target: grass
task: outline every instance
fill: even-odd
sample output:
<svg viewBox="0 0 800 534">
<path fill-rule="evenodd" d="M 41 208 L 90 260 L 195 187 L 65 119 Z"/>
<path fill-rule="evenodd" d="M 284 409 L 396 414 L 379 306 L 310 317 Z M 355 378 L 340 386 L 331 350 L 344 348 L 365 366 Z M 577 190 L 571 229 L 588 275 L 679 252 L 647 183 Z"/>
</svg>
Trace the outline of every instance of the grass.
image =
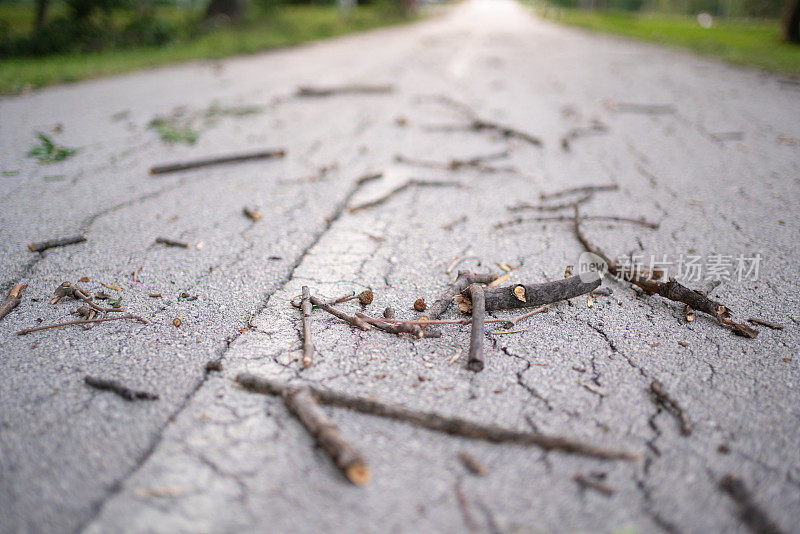
<svg viewBox="0 0 800 534">
<path fill-rule="evenodd" d="M 649 13 L 640 13 L 570 9 L 548 7 L 540 10 L 543 16 L 556 21 L 592 30 L 616 34 L 641 40 L 691 49 L 697 53 L 715 56 L 736 64 L 757 66 L 772 71 L 796 74 L 800 72 L 800 46 L 787 44 L 781 40 L 779 21 L 738 19 L 724 20 L 715 20 L 713 26 L 707 29 L 700 26 L 694 17 Z"/>
<path fill-rule="evenodd" d="M 235 26 L 217 28 L 192 39 L 185 39 L 160 47 L 154 47 L 110 50 L 88 54 L 68 54 L 40 57 L 19 57 L 0 60 L 0 94 L 13 94 L 54 84 L 123 73 L 149 67 L 201 59 L 219 59 L 230 56 L 295 45 L 312 40 L 327 38 L 411 20 L 410 17 L 375 6 L 360 6 L 348 13 L 340 13 L 334 6 L 298 6 L 286 5 L 275 9 L 270 15 Z M 20 25 L 30 25 L 30 10 L 24 18 L 15 4 L 5 5 L 0 2 L 0 19 L 6 20 L 6 14 Z"/>
</svg>

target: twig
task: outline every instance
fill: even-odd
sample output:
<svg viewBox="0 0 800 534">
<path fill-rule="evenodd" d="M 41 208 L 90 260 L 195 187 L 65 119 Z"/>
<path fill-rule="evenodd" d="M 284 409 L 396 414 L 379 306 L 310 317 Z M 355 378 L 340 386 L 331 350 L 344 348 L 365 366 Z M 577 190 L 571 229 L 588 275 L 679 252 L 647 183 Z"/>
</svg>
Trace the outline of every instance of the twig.
<svg viewBox="0 0 800 534">
<path fill-rule="evenodd" d="M 545 313 L 549 311 L 549 306 L 543 306 L 532 311 L 513 319 L 505 320 L 504 328 L 511 328 L 516 325 L 519 321 L 540 313 Z M 493 333 L 499 333 L 498 331 Z"/>
<path fill-rule="evenodd" d="M 349 213 L 354 213 L 366 209 L 381 205 L 388 201 L 391 197 L 400 193 L 411 187 L 452 187 L 461 188 L 461 183 L 450 181 L 438 181 L 414 179 L 409 180 L 382 196 L 374 200 L 363 203 L 349 208 Z"/>
<path fill-rule="evenodd" d="M 485 290 L 485 311 L 537 307 L 589 293 L 600 285 L 600 279 L 589 282 L 584 282 L 579 275 L 567 278 L 539 284 L 529 285 L 517 284 L 512 286 L 498 287 Z M 462 296 L 469 298 L 467 293 L 462 291 Z"/>
<path fill-rule="evenodd" d="M 693 429 L 693 425 L 685 411 L 682 407 L 666 390 L 662 383 L 657 380 L 652 380 L 650 387 L 650 392 L 655 403 L 662 406 L 676 418 L 680 424 L 681 433 L 686 436 L 690 435 Z"/>
<path fill-rule="evenodd" d="M 110 391 L 116 394 L 124 399 L 129 401 L 142 400 L 159 400 L 159 395 L 143 391 L 139 391 L 131 389 L 117 381 L 113 380 L 94 377 L 86 375 L 84 380 L 87 385 L 93 388 L 101 390 Z"/>
<path fill-rule="evenodd" d="M 487 161 L 508 156 L 508 151 L 504 151 L 499 153 L 476 157 L 468 159 L 459 159 L 453 158 L 446 162 L 435 161 L 415 158 L 411 158 L 400 155 L 395 155 L 395 162 L 421 167 L 439 169 L 456 171 L 465 168 L 473 168 L 481 172 L 489 173 L 506 172 L 518 172 L 518 168 L 511 166 L 493 166 L 486 163 Z"/>
<path fill-rule="evenodd" d="M 739 508 L 739 517 L 749 528 L 754 534 L 778 534 L 783 531 L 774 523 L 754 500 L 749 491 L 739 477 L 732 474 L 727 474 L 719 481 L 719 487 L 732 498 Z"/>
<path fill-rule="evenodd" d="M 461 263 L 465 261 L 472 260 L 478 260 L 478 266 L 482 265 L 480 262 L 481 258 L 478 256 L 467 256 L 463 257 L 459 257 L 453 260 L 453 261 L 448 267 L 445 273 L 449 275 L 455 268 L 457 266 Z"/>
<path fill-rule="evenodd" d="M 150 169 L 150 175 L 164 174 L 208 166 L 231 163 L 241 162 L 259 159 L 283 158 L 287 152 L 283 149 L 271 149 L 249 153 L 216 157 L 191 161 L 173 163 L 155 166 Z"/>
<path fill-rule="evenodd" d="M 721 324 L 731 327 L 735 334 L 750 338 L 755 338 L 758 332 L 743 323 L 736 323 L 730 319 L 731 311 L 725 306 L 709 298 L 698 291 L 692 290 L 684 286 L 671 277 L 668 282 L 660 282 L 635 273 L 626 273 L 622 267 L 612 260 L 598 247 L 591 243 L 582 231 L 580 224 L 582 219 L 579 215 L 577 205 L 575 209 L 574 230 L 578 240 L 586 250 L 598 256 L 605 261 L 608 267 L 608 272 L 619 279 L 624 280 L 642 289 L 648 294 L 657 294 L 669 300 L 685 304 L 696 310 L 703 312 L 717 319 Z"/>
<path fill-rule="evenodd" d="M 137 283 L 139 282 L 138 277 L 139 272 L 142 270 L 143 266 L 141 265 L 134 270 L 132 274 L 133 280 L 136 284 Z"/>
<path fill-rule="evenodd" d="M 478 476 L 485 476 L 489 471 L 486 465 L 479 460 L 474 456 L 465 450 L 463 450 L 458 453 L 458 458 L 464 466 L 466 468 L 472 473 Z"/>
<path fill-rule="evenodd" d="M 570 188 L 551 193 L 544 193 L 540 194 L 540 200 L 546 200 L 560 198 L 577 194 L 582 194 L 599 192 L 614 191 L 620 187 L 616 184 L 608 184 L 606 185 L 593 185 Z"/>
<path fill-rule="evenodd" d="M 765 326 L 772 329 L 781 330 L 784 328 L 784 325 L 779 324 L 767 321 L 762 319 L 756 318 L 749 318 L 748 321 L 752 324 Z"/>
<path fill-rule="evenodd" d="M 475 372 L 479 372 L 483 370 L 484 366 L 483 343 L 485 332 L 485 303 L 484 290 L 480 284 L 473 284 L 468 287 L 468 290 L 472 304 L 472 324 L 468 357 L 467 368 Z"/>
<path fill-rule="evenodd" d="M 320 300 L 312 295 L 310 298 L 310 302 L 315 306 L 329 313 L 353 326 L 365 331 L 370 330 L 371 327 L 362 320 L 357 317 L 348 315 Z"/>
<path fill-rule="evenodd" d="M 311 334 L 311 318 L 312 308 L 310 292 L 308 286 L 302 286 L 302 302 L 301 306 L 302 312 L 303 342 L 303 351 L 302 362 L 304 367 L 309 367 L 312 365 L 314 349 Z"/>
<path fill-rule="evenodd" d="M 604 495 L 609 496 L 614 495 L 614 489 L 610 486 L 598 480 L 594 477 L 590 477 L 579 474 L 575 474 L 572 479 L 582 488 L 595 490 Z"/>
<path fill-rule="evenodd" d="M 84 234 L 64 238 L 48 240 L 41 242 L 32 243 L 28 245 L 29 250 L 33 252 L 41 252 L 50 248 L 65 246 L 85 242 L 88 237 Z"/>
<path fill-rule="evenodd" d="M 75 298 L 77 300 L 81 300 L 96 310 L 102 312 L 120 313 L 126 311 L 122 308 L 108 308 L 100 306 L 93 302 L 87 291 L 84 290 L 79 287 L 74 285 L 69 282 L 63 282 L 55 291 L 50 303 L 52 304 L 56 304 L 61 300 L 67 297 Z"/>
<path fill-rule="evenodd" d="M 598 121 L 593 121 L 590 127 L 579 127 L 571 129 L 561 140 L 561 146 L 566 151 L 571 151 L 571 141 L 583 136 L 598 135 L 607 133 L 608 127 L 604 124 Z"/>
<path fill-rule="evenodd" d="M 459 418 L 446 417 L 435 413 L 418 411 L 401 406 L 386 404 L 371 398 L 356 397 L 331 390 L 308 385 L 307 387 L 321 403 L 344 408 L 368 414 L 397 420 L 439 432 L 498 443 L 508 443 L 526 446 L 536 446 L 546 450 L 552 450 L 610 460 L 638 460 L 640 455 L 624 451 L 604 448 L 581 442 L 568 438 L 521 431 L 477 423 Z M 252 375 L 248 373 L 240 373 L 236 378 L 237 382 L 244 387 L 256 392 L 273 395 L 283 395 L 291 386 L 281 382 Z"/>
<path fill-rule="evenodd" d="M 421 318 L 426 318 L 430 320 L 434 320 L 438 319 L 440 315 L 446 311 L 455 296 L 463 292 L 470 284 L 477 283 L 488 284 L 494 281 L 499 276 L 495 274 L 476 274 L 469 271 L 460 270 L 456 279 L 445 291 L 428 309 Z"/>
<path fill-rule="evenodd" d="M 721 284 L 721 280 L 713 280 L 706 283 L 706 284 L 700 291 L 703 295 L 708 296 L 715 289 Z M 691 322 L 695 320 L 696 317 L 695 312 L 688 304 L 684 308 L 684 315 L 687 322 Z"/>
<path fill-rule="evenodd" d="M 131 319 L 139 321 L 146 324 L 147 320 L 138 316 L 130 314 L 126 314 L 126 315 L 102 318 L 98 319 L 86 320 L 85 319 L 59 323 L 55 324 L 36 327 L 24 329 L 17 332 L 17 335 L 25 335 L 34 332 L 47 329 L 78 324 L 83 325 L 102 322 L 126 319 Z"/>
<path fill-rule="evenodd" d="M 548 205 L 534 205 L 526 203 L 521 203 L 514 206 L 508 206 L 506 210 L 513 212 L 529 210 L 533 210 L 542 212 L 557 211 L 568 208 L 572 209 L 575 204 L 582 204 L 587 202 L 593 198 L 595 192 L 589 192 L 578 199 L 573 201 L 564 202 L 560 204 Z"/>
<path fill-rule="evenodd" d="M 315 98 L 346 94 L 382 94 L 394 92 L 394 85 L 369 85 L 353 84 L 351 85 L 336 86 L 326 87 L 300 86 L 295 93 L 295 97 L 315 97 Z"/>
<path fill-rule="evenodd" d="M 504 138 L 515 138 L 526 142 L 540 148 L 543 144 L 540 138 L 525 132 L 488 120 L 479 117 L 476 112 L 469 107 L 446 96 L 433 96 L 430 100 L 436 101 L 453 109 L 463 116 L 469 122 L 463 126 L 449 126 L 431 127 L 427 129 L 452 131 L 453 130 L 470 130 L 478 132 L 485 131 L 492 131 L 498 133 Z"/>
<path fill-rule="evenodd" d="M 631 113 L 654 114 L 654 115 L 665 114 L 672 114 L 676 111 L 674 106 L 670 104 L 648 104 L 626 103 L 617 103 L 614 107 L 615 111 L 623 113 L 626 112 Z"/>
<path fill-rule="evenodd" d="M 357 179 L 356 185 L 363 185 L 372 181 L 374 181 L 383 177 L 382 171 L 377 173 L 371 173 L 364 175 Z"/>
<path fill-rule="evenodd" d="M 157 243 L 163 244 L 169 246 L 184 248 L 188 248 L 190 247 L 189 243 L 184 242 L 175 240 L 169 238 L 161 237 L 157 237 L 155 241 Z"/>
<path fill-rule="evenodd" d="M 28 284 L 18 284 L 11 287 L 6 298 L 0 306 L 0 319 L 4 318 L 9 313 L 21 303 L 21 294 L 24 289 L 28 287 Z"/>
<path fill-rule="evenodd" d="M 262 215 L 260 211 L 256 209 L 252 209 L 248 207 L 243 207 L 243 214 L 254 222 L 258 221 L 262 219 Z"/>
<path fill-rule="evenodd" d="M 546 216 L 544 217 L 521 217 L 498 223 L 493 226 L 494 229 L 501 229 L 510 226 L 531 222 L 574 222 L 574 216 Z M 643 226 L 650 229 L 658 229 L 660 224 L 648 221 L 643 218 L 632 218 L 612 216 L 581 216 L 585 220 L 609 221 L 636 224 Z"/>
<path fill-rule="evenodd" d="M 373 326 L 388 333 L 399 335 L 402 334 L 409 334 L 415 337 L 420 338 L 426 337 L 430 338 L 442 336 L 440 332 L 435 330 L 423 331 L 420 325 L 414 323 L 409 321 L 403 322 L 386 321 L 377 319 L 360 312 L 356 312 L 356 317 Z"/>
</svg>

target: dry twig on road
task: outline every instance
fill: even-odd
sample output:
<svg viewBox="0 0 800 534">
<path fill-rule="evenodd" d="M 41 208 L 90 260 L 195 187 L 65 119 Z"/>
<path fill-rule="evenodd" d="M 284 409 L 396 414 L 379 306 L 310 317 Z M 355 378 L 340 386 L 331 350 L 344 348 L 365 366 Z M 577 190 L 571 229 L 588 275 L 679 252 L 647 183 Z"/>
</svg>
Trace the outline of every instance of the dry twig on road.
<svg viewBox="0 0 800 534">
<path fill-rule="evenodd" d="M 671 396 L 662 383 L 657 380 L 652 380 L 650 387 L 650 392 L 655 403 L 665 409 L 675 417 L 679 421 L 681 433 L 686 436 L 690 435 L 693 429 L 693 425 L 686 412 L 680 404 Z"/>
<path fill-rule="evenodd" d="M 60 247 L 85 242 L 88 237 L 84 234 L 63 238 L 48 240 L 41 242 L 32 243 L 28 245 L 29 250 L 33 252 L 41 252 L 50 248 Z"/>
<path fill-rule="evenodd" d="M 470 342 L 467 366 L 472 371 L 479 372 L 483 370 L 484 366 L 483 344 L 485 335 L 485 297 L 484 290 L 480 284 L 474 283 L 469 286 L 467 290 L 470 296 L 472 307 L 472 327 L 470 337 Z"/>
<path fill-rule="evenodd" d="M 349 315 L 335 308 L 313 296 L 310 296 L 310 302 L 315 306 L 323 310 L 353 326 L 365 331 L 370 330 L 371 326 L 367 324 L 361 319 L 355 316 Z"/>
<path fill-rule="evenodd" d="M 394 86 L 386 84 L 382 85 L 375 85 L 353 84 L 348 85 L 324 87 L 308 86 L 300 86 L 295 93 L 295 97 L 311 97 L 313 98 L 326 97 L 337 95 L 366 94 L 387 94 L 394 91 Z"/>
<path fill-rule="evenodd" d="M 124 399 L 129 401 L 142 400 L 159 400 L 159 395 L 143 391 L 134 390 L 124 385 L 117 381 L 113 380 L 94 377 L 86 375 L 83 381 L 90 387 L 101 390 L 110 391 L 116 394 Z"/>
<path fill-rule="evenodd" d="M 286 153 L 285 149 L 272 149 L 262 151 L 209 158 L 183 162 L 172 163 L 154 166 L 150 170 L 150 175 L 156 175 L 176 172 L 203 167 L 224 164 L 241 162 L 262 159 L 283 158 Z"/>
<path fill-rule="evenodd" d="M 470 285 L 474 283 L 489 284 L 499 277 L 495 274 L 479 274 L 464 270 L 459 271 L 456 279 L 444 292 L 426 311 L 419 319 L 437 320 L 441 314 L 445 312 L 452 302 L 455 296 L 461 294 Z"/>
<path fill-rule="evenodd" d="M 155 241 L 156 243 L 163 244 L 167 246 L 182 248 L 188 248 L 190 247 L 189 243 L 171 239 L 172 238 L 157 237 Z"/>
<path fill-rule="evenodd" d="M 302 301 L 301 305 L 302 315 L 303 341 L 303 352 L 302 359 L 303 367 L 310 367 L 313 361 L 314 345 L 313 347 L 311 332 L 311 318 L 312 308 L 310 291 L 307 286 L 302 286 Z"/>
<path fill-rule="evenodd" d="M 382 196 L 378 198 L 349 208 L 349 212 L 353 213 L 370 208 L 376 207 L 383 204 L 389 200 L 394 196 L 402 192 L 411 187 L 454 187 L 459 188 L 463 186 L 458 182 L 448 181 L 423 180 L 416 179 L 409 179 L 409 180 Z"/>
<path fill-rule="evenodd" d="M 126 315 L 87 320 L 85 319 L 71 321 L 36 327 L 24 329 L 17 332 L 17 335 L 25 335 L 34 332 L 54 328 L 73 325 L 85 325 L 110 321 L 130 319 L 138 321 L 143 323 L 147 323 L 147 320 L 138 316 L 130 314 L 126 314 Z"/>
<path fill-rule="evenodd" d="M 780 534 L 782 531 L 767 515 L 759 505 L 754 501 L 752 496 L 749 491 L 740 478 L 732 474 L 727 474 L 719 481 L 719 486 L 737 505 L 739 509 L 739 517 L 748 527 L 755 534 Z"/>
<path fill-rule="evenodd" d="M 472 168 L 484 173 L 493 173 L 504 172 L 515 173 L 519 172 L 517 168 L 512 166 L 494 166 L 488 163 L 489 161 L 508 157 L 509 152 L 506 150 L 498 153 L 466 159 L 459 159 L 453 158 L 446 162 L 435 161 L 415 158 L 411 158 L 400 155 L 395 155 L 395 161 L 403 164 L 428 168 L 457 171 L 466 168 Z"/>
<path fill-rule="evenodd" d="M 542 216 L 540 217 L 519 217 L 510 220 L 497 223 L 492 227 L 495 229 L 500 229 L 530 222 L 574 222 L 574 216 Z M 585 220 L 605 221 L 627 223 L 640 225 L 650 229 L 657 230 L 661 224 L 648 221 L 643 218 L 632 218 L 613 216 L 604 216 L 600 215 L 596 216 L 591 215 L 581 217 Z"/>
<path fill-rule="evenodd" d="M 524 308 L 538 307 L 590 293 L 600 285 L 600 279 L 589 282 L 584 282 L 579 275 L 563 279 L 532 285 L 517 284 L 510 286 L 489 288 L 484 291 L 485 303 L 485 311 L 491 311 Z M 465 290 L 460 294 L 466 299 L 471 298 Z M 468 300 L 464 302 L 468 309 L 470 305 Z"/>
<path fill-rule="evenodd" d="M 435 413 L 419 411 L 401 406 L 387 404 L 371 398 L 357 397 L 327 389 L 306 385 L 305 388 L 318 399 L 320 403 L 345 408 L 367 414 L 396 420 L 424 428 L 448 434 L 497 443 L 504 443 L 537 447 L 550 451 L 556 451 L 602 459 L 633 461 L 640 459 L 640 455 L 621 450 L 605 448 L 560 436 L 552 436 L 534 432 L 528 432 L 471 422 L 463 419 L 443 416 Z M 241 373 L 235 378 L 238 383 L 249 390 L 269 395 L 283 395 L 294 386 L 282 382 L 260 377 L 247 373 Z"/>
<path fill-rule="evenodd" d="M 12 286 L 3 302 L 0 306 L 0 320 L 4 317 L 20 304 L 21 300 L 21 294 L 24 289 L 28 287 L 28 284 L 19 284 Z"/>
</svg>

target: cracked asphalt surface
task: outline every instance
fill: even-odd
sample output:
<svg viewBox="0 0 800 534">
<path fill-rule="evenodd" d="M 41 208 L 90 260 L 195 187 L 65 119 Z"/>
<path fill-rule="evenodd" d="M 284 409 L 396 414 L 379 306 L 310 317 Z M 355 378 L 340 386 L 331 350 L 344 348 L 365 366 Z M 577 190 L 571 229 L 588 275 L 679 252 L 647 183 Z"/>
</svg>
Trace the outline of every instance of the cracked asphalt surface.
<svg viewBox="0 0 800 534">
<path fill-rule="evenodd" d="M 800 356 L 798 349 L 800 166 L 800 95 L 769 75 L 677 51 L 557 26 L 506 0 L 473 0 L 421 23 L 215 63 L 199 63 L 58 87 L 0 101 L 1 169 L 22 171 L 0 179 L 0 290 L 27 281 L 21 305 L 0 322 L 0 533 L 12 532 L 475 531 L 498 532 L 746 532 L 735 503 L 717 487 L 724 474 L 738 474 L 764 512 L 787 533 L 800 526 Z M 300 313 L 288 304 L 304 284 L 328 298 L 371 287 L 377 298 L 366 310 L 378 316 L 387 305 L 409 318 L 416 298 L 433 301 L 454 276 L 445 272 L 455 258 L 472 256 L 459 267 L 498 271 L 496 262 L 514 265 L 513 282 L 555 280 L 583 252 L 568 223 L 530 223 L 495 229 L 495 224 L 513 217 L 505 208 L 566 187 L 618 183 L 619 191 L 597 194 L 583 209 L 588 214 L 644 217 L 661 223 L 656 231 L 625 224 L 587 223 L 587 231 L 609 254 L 761 254 L 760 280 L 725 283 L 713 294 L 744 318 L 756 316 L 786 325 L 782 331 L 761 328 L 757 339 L 737 338 L 705 316 L 686 324 L 682 308 L 612 281 L 613 296 L 599 297 L 592 308 L 580 297 L 520 323 L 521 333 L 486 336 L 486 369 L 478 375 L 465 369 L 469 327 L 444 327 L 440 339 L 411 340 L 357 330 L 317 311 L 313 317 L 315 364 L 300 368 Z M 339 409 L 326 410 L 368 460 L 374 477 L 366 488 L 351 487 L 278 399 L 246 392 L 230 380 L 240 371 L 307 382 L 438 413 L 572 437 L 642 453 L 639 463 L 610 462 L 457 438 Z M 19 329 L 65 319 L 72 303 L 47 304 L 57 284 L 86 276 L 91 291 L 119 285 L 125 308 L 150 320 L 148 324 L 121 322 L 15 336 Z M 196 112 L 214 104 L 263 106 L 259 114 L 220 117 L 193 146 L 163 144 L 146 124 L 180 106 Z M 463 124 L 463 117 L 425 95 L 448 95 L 487 117 L 543 138 L 543 149 L 487 133 L 436 127 Z M 287 157 L 150 177 L 152 164 L 262 148 L 286 147 Z M 441 161 L 503 152 L 510 156 L 491 163 L 518 168 L 518 172 L 434 169 L 397 163 L 395 155 Z M 51 131 L 59 123 L 58 142 L 82 150 L 64 163 L 42 167 L 25 156 L 36 131 Z M 303 99 L 290 97 L 297 85 L 394 84 L 394 93 Z M 130 403 L 82 383 L 87 374 L 117 379 L 132 387 L 159 393 L 160 401 Z M 676 418 L 651 400 L 649 384 L 660 380 L 694 422 L 694 433 L 683 436 Z M 454 187 L 409 187 L 378 207 L 351 212 L 347 208 L 375 199 L 411 178 L 453 181 Z M 33 254 L 26 243 L 83 232 L 88 242 Z M 605 134 L 576 138 L 566 152 L 559 141 L 572 128 L 589 126 L 594 119 L 609 127 Z M 601 472 L 614 495 L 581 489 L 572 476 Z M 486 477 L 471 476 L 456 457 L 464 449 L 490 467 Z M 671 114 L 623 113 L 619 103 L 671 104 Z M 291 182 L 334 162 L 338 167 L 320 180 Z M 188 241 L 189 250 L 153 244 L 159 235 Z M 243 206 L 259 207 L 264 217 L 255 223 L 241 215 Z M 222 360 L 224 372 L 206 373 L 208 360 Z M 741 140 L 720 141 L 723 132 L 742 132 Z M 383 178 L 361 184 L 358 178 L 378 171 Z"/>
</svg>

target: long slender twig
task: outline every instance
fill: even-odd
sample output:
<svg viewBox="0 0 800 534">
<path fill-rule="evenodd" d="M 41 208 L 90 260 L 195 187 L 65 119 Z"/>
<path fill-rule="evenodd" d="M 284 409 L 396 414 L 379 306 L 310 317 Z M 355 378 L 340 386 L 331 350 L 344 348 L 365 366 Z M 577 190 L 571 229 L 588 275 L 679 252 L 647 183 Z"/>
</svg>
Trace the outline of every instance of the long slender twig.
<svg viewBox="0 0 800 534">
<path fill-rule="evenodd" d="M 311 318 L 312 308 L 310 292 L 308 286 L 302 286 L 302 302 L 301 306 L 302 314 L 303 340 L 303 349 L 302 362 L 304 367 L 311 367 L 313 360 L 314 348 L 311 335 Z"/>
<path fill-rule="evenodd" d="M 502 287 L 497 287 L 485 290 L 485 311 L 492 311 L 509 309 L 539 307 L 548 304 L 576 297 L 591 292 L 601 284 L 599 279 L 587 282 L 583 281 L 579 275 L 540 284 L 527 285 L 521 284 Z M 469 294 L 462 292 L 463 297 L 469 298 Z"/>
<path fill-rule="evenodd" d="M 88 237 L 84 234 L 56 239 L 48 240 L 41 242 L 32 243 L 27 246 L 33 252 L 41 252 L 50 248 L 65 246 L 80 243 L 86 241 Z"/>
<path fill-rule="evenodd" d="M 4 317 L 20 304 L 21 300 L 21 294 L 24 289 L 28 287 L 28 284 L 19 284 L 12 286 L 3 302 L 0 306 L 0 320 Z"/>
<path fill-rule="evenodd" d="M 353 326 L 365 331 L 370 330 L 371 326 L 367 324 L 362 320 L 357 317 L 349 315 L 331 306 L 312 295 L 310 298 L 310 302 L 315 306 L 329 313 Z"/>
<path fill-rule="evenodd" d="M 498 229 L 530 222 L 574 222 L 574 216 L 543 216 L 541 217 L 520 217 L 495 224 L 493 228 Z M 658 229 L 661 224 L 648 221 L 643 218 L 632 218 L 613 216 L 583 216 L 583 220 L 609 221 L 636 224 L 643 226 L 650 229 Z"/>
<path fill-rule="evenodd" d="M 468 290 L 472 304 L 472 325 L 467 367 L 472 371 L 479 372 L 483 370 L 484 366 L 483 344 L 485 335 L 485 301 L 484 290 L 480 284 L 471 284 L 468 288 Z"/>
<path fill-rule="evenodd" d="M 110 391 L 116 394 L 124 399 L 129 401 L 142 400 L 158 400 L 159 396 L 150 392 L 134 390 L 114 380 L 88 376 L 84 378 L 85 383 L 89 386 L 96 389 Z"/>
<path fill-rule="evenodd" d="M 544 204 L 534 205 L 527 203 L 522 203 L 512 206 L 508 206 L 507 210 L 511 212 L 525 211 L 529 210 L 542 212 L 559 211 L 565 209 L 572 209 L 575 204 L 584 204 L 593 198 L 595 192 L 590 192 L 585 194 L 576 200 L 563 202 L 559 204 Z"/>
<path fill-rule="evenodd" d="M 23 335 L 42 330 L 78 324 L 83 325 L 117 320 L 130 319 L 136 320 L 147 324 L 147 320 L 138 316 L 130 314 L 126 314 L 127 315 L 88 320 L 83 319 L 30 328 L 24 329 L 17 332 L 17 335 Z"/>
<path fill-rule="evenodd" d="M 324 87 L 304 86 L 300 86 L 295 93 L 295 97 L 312 97 L 316 98 L 347 94 L 382 94 L 394 92 L 394 85 L 375 85 L 353 84 L 348 85 Z"/>
<path fill-rule="evenodd" d="M 743 323 L 736 323 L 730 319 L 731 310 L 725 306 L 708 298 L 700 292 L 688 288 L 679 283 L 672 277 L 666 282 L 661 282 L 635 272 L 628 272 L 621 266 L 609 258 L 604 251 L 592 243 L 583 232 L 581 226 L 581 219 L 577 205 L 575 208 L 574 231 L 577 238 L 586 250 L 596 255 L 606 262 L 609 274 L 637 286 L 649 294 L 657 294 L 669 300 L 687 305 L 694 309 L 707 314 L 717 319 L 720 323 L 729 327 L 738 335 L 751 338 L 755 337 L 759 333 Z"/>
<path fill-rule="evenodd" d="M 619 188 L 618 184 L 605 184 L 603 185 L 592 185 L 569 188 L 559 191 L 551 193 L 544 193 L 540 194 L 540 198 L 542 201 L 578 194 L 582 194 L 600 192 L 613 191 Z"/>
<path fill-rule="evenodd" d="M 460 182 L 446 181 L 425 180 L 415 179 L 410 179 L 382 196 L 378 198 L 349 208 L 349 212 L 353 213 L 382 205 L 394 196 L 402 192 L 411 187 L 452 187 L 461 188 Z"/>
<path fill-rule="evenodd" d="M 511 166 L 494 166 L 486 162 L 508 156 L 509 152 L 506 150 L 498 153 L 466 159 L 461 159 L 453 158 L 445 162 L 408 157 L 401 155 L 395 155 L 395 162 L 421 167 L 455 171 L 467 168 L 472 168 L 485 173 L 512 172 L 510 173 L 518 172 L 518 168 Z"/>
<path fill-rule="evenodd" d="M 411 322 L 390 322 L 374 318 L 360 312 L 356 312 L 356 316 L 371 325 L 388 333 L 399 335 L 402 334 L 408 334 L 420 338 L 425 337 L 432 338 L 441 336 L 441 331 L 430 329 L 424 331 L 419 324 Z"/>
<path fill-rule="evenodd" d="M 338 392 L 309 385 L 304 385 L 321 403 L 344 408 L 376 416 L 397 420 L 439 432 L 498 443 L 507 443 L 528 446 L 610 460 L 638 460 L 640 455 L 620 450 L 610 449 L 589 444 L 568 438 L 515 430 L 492 425 L 476 423 L 463 419 L 443 416 L 435 413 L 419 411 L 401 406 L 387 404 L 371 398 L 357 397 Z M 269 395 L 283 395 L 291 386 L 283 382 L 260 377 L 247 373 L 241 373 L 235 378 L 238 383 L 249 390 Z"/>
<path fill-rule="evenodd" d="M 151 175 L 165 174 L 203 167 L 224 164 L 248 161 L 253 160 L 262 159 L 283 158 L 287 152 L 283 149 L 271 149 L 261 151 L 202 159 L 192 161 L 172 163 L 154 166 L 150 170 Z"/>
</svg>

